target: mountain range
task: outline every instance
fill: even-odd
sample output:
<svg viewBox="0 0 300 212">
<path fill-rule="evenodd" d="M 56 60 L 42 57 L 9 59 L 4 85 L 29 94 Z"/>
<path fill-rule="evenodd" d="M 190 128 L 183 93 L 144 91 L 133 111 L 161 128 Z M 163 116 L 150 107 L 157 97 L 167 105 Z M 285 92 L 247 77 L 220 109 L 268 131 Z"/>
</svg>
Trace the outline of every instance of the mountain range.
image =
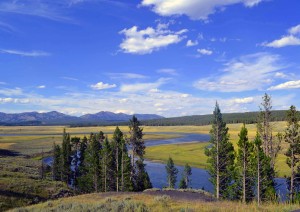
<svg viewBox="0 0 300 212">
<path fill-rule="evenodd" d="M 64 114 L 56 111 L 43 113 L 33 112 L 29 112 L 9 114 L 0 112 L 0 125 L 43 125 L 66 124 L 110 124 L 115 123 L 126 122 L 130 120 L 133 116 L 128 114 L 122 113 L 115 113 L 106 111 L 102 111 L 98 113 L 94 114 L 88 114 L 78 117 Z M 140 120 L 162 119 L 163 117 L 158 115 L 152 114 L 134 114 Z"/>
</svg>

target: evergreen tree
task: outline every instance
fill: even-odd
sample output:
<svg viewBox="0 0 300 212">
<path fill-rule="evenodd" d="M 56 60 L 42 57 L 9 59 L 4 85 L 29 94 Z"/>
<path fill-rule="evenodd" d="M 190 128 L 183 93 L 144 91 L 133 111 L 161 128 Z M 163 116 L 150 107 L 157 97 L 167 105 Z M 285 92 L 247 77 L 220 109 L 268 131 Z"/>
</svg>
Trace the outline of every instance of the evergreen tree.
<svg viewBox="0 0 300 212">
<path fill-rule="evenodd" d="M 183 176 L 179 182 L 179 189 L 186 189 L 187 187 L 186 181 L 185 180 Z"/>
<path fill-rule="evenodd" d="M 170 188 L 174 188 L 177 180 L 178 169 L 175 166 L 173 161 L 171 157 L 170 156 L 165 167 L 167 173 L 167 177 L 168 187 Z"/>
<path fill-rule="evenodd" d="M 182 177 L 179 183 L 179 187 L 180 189 L 184 189 L 188 188 L 191 180 L 190 179 L 191 174 L 192 176 L 192 172 L 191 167 L 187 164 L 186 164 L 183 171 L 182 176 Z"/>
<path fill-rule="evenodd" d="M 263 149 L 262 142 L 260 135 L 257 132 L 257 134 L 254 141 L 254 153 L 253 162 L 255 167 L 254 172 L 255 175 L 256 195 L 258 205 L 263 201 L 274 200 L 275 197 L 276 199 L 276 194 L 274 177 L 274 170 L 271 166 L 270 162 L 271 158 L 266 155 Z"/>
<path fill-rule="evenodd" d="M 110 144 L 108 139 L 107 136 L 106 136 L 101 153 L 102 157 L 102 179 L 103 189 L 101 189 L 105 192 L 112 191 L 114 191 L 114 187 L 115 183 L 114 178 L 114 172 L 113 168 L 115 163 L 114 162 L 113 151 Z"/>
<path fill-rule="evenodd" d="M 71 154 L 71 149 L 70 134 L 68 133 L 66 133 L 65 128 L 63 134 L 62 151 L 62 180 L 67 183 L 70 183 L 71 175 L 71 159 L 72 161 Z"/>
<path fill-rule="evenodd" d="M 135 179 L 135 191 L 144 191 L 144 190 L 152 188 L 152 184 L 150 180 L 150 178 L 145 168 L 144 159 L 142 158 L 138 158 L 140 159 L 136 160 L 136 166 L 134 181 Z"/>
<path fill-rule="evenodd" d="M 271 122 L 273 118 L 272 115 L 272 103 L 271 96 L 265 93 L 265 94 L 262 98 L 263 102 L 262 100 L 260 111 L 258 118 L 257 128 L 259 133 L 262 140 L 262 146 L 265 154 L 271 159 L 270 162 L 271 167 L 275 170 L 275 164 L 276 158 L 280 149 L 280 143 L 281 139 L 277 139 L 281 137 L 279 136 L 278 136 L 274 138 L 273 135 Z"/>
<path fill-rule="evenodd" d="M 137 191 L 141 191 L 152 187 L 148 174 L 145 168 L 144 159 L 145 150 L 145 146 L 143 138 L 143 130 L 140 126 L 140 122 L 138 120 L 134 115 L 133 117 L 130 121 L 129 129 L 130 137 L 129 141 L 132 149 L 132 166 L 131 179 L 133 180 L 135 189 Z"/>
<path fill-rule="evenodd" d="M 254 186 L 253 165 L 253 145 L 248 139 L 248 131 L 244 124 L 239 134 L 238 149 L 237 160 L 237 164 L 239 171 L 239 175 L 237 183 L 238 183 L 241 188 L 242 192 L 242 199 L 243 203 L 245 203 L 251 201 L 255 195 L 254 193 L 254 189 L 255 185 Z"/>
<path fill-rule="evenodd" d="M 295 201 L 295 197 L 300 190 L 300 184 L 299 179 L 297 175 L 297 170 L 296 170 L 299 164 L 300 158 L 300 141 L 299 120 L 299 115 L 297 111 L 295 106 L 291 106 L 289 111 L 287 113 L 287 128 L 285 131 L 285 135 L 284 137 L 286 142 L 289 143 L 289 147 L 286 153 L 285 153 L 287 157 L 287 161 L 286 161 L 288 165 L 291 169 L 291 176 L 286 180 L 288 181 L 289 197 L 290 201 L 293 202 Z"/>
<path fill-rule="evenodd" d="M 52 172 L 52 176 L 53 180 L 60 181 L 62 180 L 62 154 L 60 146 L 54 143 L 53 146 L 53 157 Z"/>
<path fill-rule="evenodd" d="M 122 172 L 121 168 L 122 162 L 122 148 L 123 134 L 119 127 L 116 127 L 116 128 L 113 135 L 113 145 L 114 149 L 115 159 L 116 170 L 113 171 L 115 171 L 116 185 L 116 189 L 117 193 L 119 191 L 120 183 L 120 178 L 122 178 Z"/>
<path fill-rule="evenodd" d="M 124 137 L 121 141 L 121 187 L 120 185 L 121 191 L 133 191 L 133 183 L 131 179 L 132 167 L 131 163 L 131 159 L 128 153 L 128 151 L 125 138 Z"/>
<path fill-rule="evenodd" d="M 208 157 L 209 168 L 208 167 L 211 178 L 210 179 L 215 188 L 215 192 L 217 199 L 224 198 L 232 198 L 229 196 L 233 195 L 231 191 L 232 184 L 234 179 L 233 172 L 234 174 L 234 166 L 235 154 L 234 149 L 232 144 L 229 140 L 228 129 L 225 122 L 223 121 L 221 112 L 218 103 L 216 103 L 215 109 L 213 113 L 213 118 L 214 116 L 212 128 L 210 132 L 211 137 L 210 141 L 211 145 L 207 148 L 205 152 Z"/>
</svg>

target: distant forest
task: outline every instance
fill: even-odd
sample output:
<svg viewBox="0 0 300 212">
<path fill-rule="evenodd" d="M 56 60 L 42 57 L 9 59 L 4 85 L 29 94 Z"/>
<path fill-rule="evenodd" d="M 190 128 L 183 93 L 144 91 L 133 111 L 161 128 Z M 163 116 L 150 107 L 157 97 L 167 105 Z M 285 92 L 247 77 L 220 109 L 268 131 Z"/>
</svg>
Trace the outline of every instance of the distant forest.
<svg viewBox="0 0 300 212">
<path fill-rule="evenodd" d="M 142 122 L 143 125 L 150 126 L 170 126 L 191 125 L 195 125 L 199 126 L 204 125 L 208 125 L 212 124 L 213 119 L 213 115 L 209 115 L 199 115 L 187 116 L 170 118 L 158 119 L 143 121 Z M 224 113 L 223 115 L 223 119 L 226 123 L 230 124 L 231 123 L 241 123 L 250 124 L 257 123 L 257 118 L 260 112 L 248 112 L 244 113 Z M 272 111 L 272 120 L 270 121 L 286 121 L 286 117 L 287 111 L 285 110 L 274 110 L 276 111 Z"/>
</svg>

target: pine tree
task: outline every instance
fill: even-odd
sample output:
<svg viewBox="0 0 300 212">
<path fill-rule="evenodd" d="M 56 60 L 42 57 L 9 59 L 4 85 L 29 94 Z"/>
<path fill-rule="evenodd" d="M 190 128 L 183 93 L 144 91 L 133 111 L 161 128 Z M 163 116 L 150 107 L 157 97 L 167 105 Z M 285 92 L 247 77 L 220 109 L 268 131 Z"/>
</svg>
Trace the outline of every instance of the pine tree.
<svg viewBox="0 0 300 212">
<path fill-rule="evenodd" d="M 138 120 L 134 115 L 130 121 L 129 129 L 130 137 L 129 141 L 132 149 L 132 166 L 131 179 L 134 183 L 135 191 L 141 191 L 152 187 L 149 176 L 145 168 L 146 165 L 144 164 L 145 144 L 143 138 L 143 130 L 140 126 L 140 122 Z M 138 158 L 136 161 L 136 157 Z"/>
<path fill-rule="evenodd" d="M 67 183 L 70 183 L 71 175 L 71 151 L 70 134 L 68 133 L 66 133 L 65 128 L 63 134 L 62 151 L 62 180 Z"/>
<path fill-rule="evenodd" d="M 121 150 L 123 138 L 123 134 L 119 128 L 120 127 L 116 127 L 116 128 L 113 135 L 113 145 L 114 149 L 116 170 L 115 169 L 116 185 L 116 189 L 117 193 L 119 191 L 120 183 L 120 177 L 122 177 L 121 165 L 122 163 L 122 148 Z"/>
<path fill-rule="evenodd" d="M 134 176 L 135 183 L 134 188 L 135 186 L 135 191 L 144 191 L 144 190 L 152 188 L 152 184 L 150 180 L 150 178 L 145 168 L 144 160 L 143 158 L 139 158 L 136 162 L 135 177 Z"/>
<path fill-rule="evenodd" d="M 190 179 L 191 174 L 192 176 L 192 172 L 191 167 L 187 164 L 186 164 L 183 171 L 182 176 L 182 177 L 179 183 L 179 187 L 180 189 L 184 189 L 188 188 L 191 180 Z"/>
<path fill-rule="evenodd" d="M 209 168 L 209 172 L 211 177 L 210 180 L 215 187 L 215 192 L 217 199 L 224 198 L 229 198 L 232 194 L 231 189 L 232 183 L 234 179 L 233 173 L 234 167 L 235 154 L 234 149 L 232 144 L 229 140 L 228 129 L 225 122 L 223 121 L 221 112 L 218 103 L 216 103 L 215 109 L 213 113 L 213 118 L 214 116 L 212 128 L 210 132 L 211 138 L 210 143 L 212 144 L 206 150 L 205 152 L 208 157 Z"/>
<path fill-rule="evenodd" d="M 52 172 L 52 176 L 53 180 L 60 181 L 62 180 L 62 154 L 60 146 L 54 143 L 53 146 L 53 159 Z"/>
<path fill-rule="evenodd" d="M 115 189 L 114 171 L 114 167 L 115 163 L 113 155 L 113 150 L 107 137 L 107 135 L 103 144 L 103 147 L 101 151 L 102 161 L 102 181 L 103 187 L 102 191 L 106 192 L 110 191 L 114 191 Z"/>
<path fill-rule="evenodd" d="M 262 98 L 263 102 L 262 100 L 260 111 L 258 118 L 257 128 L 263 143 L 262 144 L 263 149 L 266 155 L 271 158 L 270 163 L 271 167 L 275 170 L 275 164 L 276 158 L 280 149 L 280 141 L 280 136 L 274 137 L 273 135 L 271 122 L 273 118 L 272 115 L 272 103 L 271 96 L 265 93 L 265 94 Z"/>
<path fill-rule="evenodd" d="M 253 143 L 249 142 L 248 137 L 248 131 L 244 124 L 239 134 L 238 149 L 237 160 L 237 164 L 239 171 L 239 177 L 238 182 L 241 188 L 242 192 L 242 199 L 243 203 L 245 203 L 251 201 L 255 195 L 254 192 L 254 186 L 253 165 Z"/>
<path fill-rule="evenodd" d="M 178 169 L 175 166 L 173 161 L 171 157 L 170 156 L 165 167 L 167 173 L 167 177 L 168 187 L 170 188 L 174 188 L 177 180 Z"/>
<path fill-rule="evenodd" d="M 261 138 L 258 132 L 254 140 L 254 154 L 253 161 L 255 169 L 254 172 L 255 175 L 256 195 L 258 205 L 260 205 L 262 201 L 274 200 L 276 196 L 275 184 L 274 177 L 274 170 L 271 166 L 270 162 L 271 158 L 266 155 L 263 149 L 263 146 Z"/>
<path fill-rule="evenodd" d="M 297 175 L 297 171 L 296 168 L 298 167 L 300 159 L 300 136 L 299 119 L 299 115 L 297 111 L 295 106 L 291 106 L 289 111 L 287 113 L 287 128 L 285 131 L 285 135 L 284 137 L 286 142 L 289 143 L 289 147 L 286 153 L 288 166 L 291 168 L 291 176 L 288 178 L 289 198 L 292 203 L 293 201 L 294 203 L 296 194 L 300 191 L 300 184 L 299 180 L 296 175 Z"/>
</svg>

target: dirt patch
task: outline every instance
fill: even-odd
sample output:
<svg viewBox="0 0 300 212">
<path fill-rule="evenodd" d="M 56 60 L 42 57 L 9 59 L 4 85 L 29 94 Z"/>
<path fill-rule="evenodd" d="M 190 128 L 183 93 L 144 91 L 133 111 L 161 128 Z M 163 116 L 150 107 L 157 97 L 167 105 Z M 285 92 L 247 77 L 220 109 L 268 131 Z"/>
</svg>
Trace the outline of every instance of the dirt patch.
<svg viewBox="0 0 300 212">
<path fill-rule="evenodd" d="M 15 144 L 16 143 L 0 143 L 0 149 L 10 149 L 11 146 Z"/>
</svg>

